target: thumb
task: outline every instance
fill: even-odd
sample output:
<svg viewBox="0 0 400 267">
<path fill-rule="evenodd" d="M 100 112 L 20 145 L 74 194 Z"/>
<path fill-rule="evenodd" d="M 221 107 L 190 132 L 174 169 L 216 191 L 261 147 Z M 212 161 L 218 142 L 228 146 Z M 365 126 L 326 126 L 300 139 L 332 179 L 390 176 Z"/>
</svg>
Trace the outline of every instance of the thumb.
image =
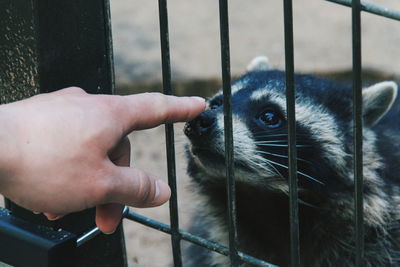
<svg viewBox="0 0 400 267">
<path fill-rule="evenodd" d="M 139 208 L 159 206 L 166 202 L 170 197 L 171 192 L 169 186 L 163 181 L 139 169 L 127 167 L 120 167 L 116 166 L 114 176 L 115 177 L 112 192 L 111 191 L 109 202 L 114 203 L 118 203 Z"/>
</svg>

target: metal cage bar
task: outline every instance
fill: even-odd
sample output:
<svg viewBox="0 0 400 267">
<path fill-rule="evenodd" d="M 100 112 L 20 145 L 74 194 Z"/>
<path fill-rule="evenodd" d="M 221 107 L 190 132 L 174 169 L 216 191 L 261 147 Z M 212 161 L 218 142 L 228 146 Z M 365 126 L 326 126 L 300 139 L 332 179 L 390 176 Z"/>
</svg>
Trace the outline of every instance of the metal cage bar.
<svg viewBox="0 0 400 267">
<path fill-rule="evenodd" d="M 231 266 L 238 266 L 240 261 L 258 266 L 276 266 L 238 251 L 237 244 L 236 208 L 233 151 L 232 116 L 230 62 L 229 41 L 229 21 L 227 0 L 219 0 L 220 19 L 221 61 L 224 101 L 224 116 L 227 184 L 229 225 L 229 248 L 179 229 L 178 224 L 178 217 L 172 213 L 177 212 L 177 207 L 171 206 L 171 226 L 159 222 L 132 212 L 128 213 L 127 218 L 147 226 L 172 235 L 176 235 L 177 239 L 172 238 L 174 250 L 179 247 L 179 240 L 183 239 L 231 258 Z M 354 119 L 355 123 L 354 130 L 355 153 L 354 172 L 355 179 L 356 235 L 356 266 L 363 266 L 363 250 L 364 244 L 362 226 L 363 221 L 362 206 L 362 138 L 361 103 L 361 45 L 360 16 L 361 10 L 400 21 L 400 12 L 387 9 L 367 3 L 362 3 L 358 0 L 353 1 L 343 0 L 325 0 L 327 1 L 353 7 L 353 19 L 352 23 L 353 33 L 353 62 L 354 78 L 353 82 L 354 94 Z M 291 266 L 300 266 L 299 222 L 298 213 L 298 195 L 296 151 L 295 104 L 294 69 L 293 21 L 292 0 L 284 0 L 285 58 L 287 106 L 288 120 L 288 135 L 290 206 Z M 159 0 L 160 6 L 160 24 L 163 60 L 163 71 L 164 93 L 171 94 L 167 15 L 166 0 Z M 169 157 L 173 159 L 173 168 L 169 170 L 174 188 L 172 190 L 176 195 L 175 162 L 173 151 L 173 129 L 166 129 L 167 149 Z M 179 252 L 174 251 L 174 266 L 182 266 L 180 251 L 180 247 Z M 176 202 L 176 196 L 172 202 Z M 168 147 L 172 145 L 172 150 Z"/>
<path fill-rule="evenodd" d="M 393 10 L 365 2 L 360 2 L 361 8 L 361 10 L 369 13 L 384 17 L 395 20 L 399 20 L 400 22 L 400 11 L 396 10 Z M 351 7 L 353 2 L 350 0 L 324 0 L 334 3 L 346 6 Z"/>
<path fill-rule="evenodd" d="M 230 249 L 217 243 L 192 234 L 187 232 L 183 230 L 179 230 L 182 239 L 190 242 L 210 250 L 214 251 L 223 255 L 230 256 Z M 127 219 L 140 223 L 146 226 L 171 235 L 172 230 L 170 226 L 160 222 L 151 219 L 136 213 L 130 211 L 125 215 Z M 238 258 L 245 263 L 249 263 L 255 266 L 266 267 L 277 267 L 277 266 L 243 253 L 239 252 L 238 254 Z"/>
<path fill-rule="evenodd" d="M 292 267 L 296 267 L 300 266 L 300 252 L 299 229 L 298 197 L 297 163 L 296 138 L 295 104 L 294 66 L 294 56 L 293 33 L 293 15 L 292 0 L 284 0 L 284 25 L 285 47 L 285 64 L 286 86 L 287 117 L 288 123 L 288 140 L 289 148 L 288 146 L 289 164 L 289 177 L 290 227 L 290 261 Z"/>
<path fill-rule="evenodd" d="M 224 112 L 224 126 L 225 148 L 225 162 L 226 166 L 227 188 L 229 238 L 229 245 L 231 266 L 239 266 L 239 259 L 237 247 L 238 242 L 237 237 L 236 206 L 236 190 L 234 176 L 233 132 L 232 121 L 231 85 L 230 60 L 229 31 L 229 25 L 228 4 L 227 0 L 220 0 L 219 3 L 220 33 L 221 51 L 221 58 L 222 76 L 223 90 Z"/>
<path fill-rule="evenodd" d="M 358 267 L 364 266 L 363 257 L 364 259 L 364 242 L 363 219 L 363 169 L 362 132 L 363 134 L 362 125 L 362 88 L 361 73 L 362 69 L 361 60 L 362 56 L 361 45 L 361 7 L 360 0 L 352 0 L 352 28 L 353 78 L 353 114 L 354 126 L 353 130 L 354 138 L 354 159 L 353 166 L 354 170 L 355 188 L 355 227 L 356 231 L 355 236 L 355 249 L 356 257 L 355 262 Z"/>
<path fill-rule="evenodd" d="M 219 0 L 220 17 L 221 61 L 224 101 L 224 121 L 225 133 L 226 167 L 228 199 L 229 227 L 229 248 L 179 229 L 177 216 L 171 219 L 171 223 L 176 220 L 175 226 L 170 226 L 132 212 L 127 213 L 127 218 L 168 234 L 175 235 L 182 239 L 219 253 L 230 257 L 232 266 L 238 266 L 240 261 L 258 266 L 276 266 L 269 263 L 238 251 L 237 242 L 236 209 L 233 152 L 232 115 L 229 39 L 229 21 L 227 0 Z M 327 1 L 352 7 L 353 51 L 353 81 L 354 111 L 354 150 L 355 204 L 356 214 L 355 218 L 356 228 L 356 266 L 363 266 L 364 247 L 363 230 L 363 207 L 362 201 L 363 197 L 362 186 L 362 127 L 361 68 L 361 25 L 360 14 L 362 10 L 371 13 L 400 21 L 400 12 L 361 2 L 357 0 L 325 0 Z M 285 57 L 286 83 L 288 123 L 288 135 L 290 206 L 291 266 L 300 266 L 300 252 L 298 206 L 298 195 L 296 151 L 295 104 L 294 69 L 293 21 L 292 0 L 284 0 Z M 160 22 L 162 41 L 163 67 L 164 89 L 170 93 L 170 74 L 168 36 L 166 0 L 160 0 Z M 175 266 L 181 266 L 180 252 L 174 257 Z M 173 138 L 167 136 L 167 145 L 173 143 Z M 174 133 L 167 130 L 167 135 Z M 175 257 L 180 257 L 177 264 Z M 161 2 L 164 6 L 161 12 Z M 173 182 L 176 187 L 175 177 Z M 175 216 L 171 212 L 171 217 Z"/>
<path fill-rule="evenodd" d="M 178 267 L 182 266 L 181 248 L 180 245 L 181 237 L 179 231 L 179 223 L 178 212 L 177 195 L 176 172 L 174 139 L 174 129 L 172 124 L 166 124 L 165 127 L 166 143 L 168 178 L 168 182 L 171 189 L 171 195 L 169 203 L 171 230 L 171 237 L 172 247 L 174 266 Z M 163 89 L 164 88 L 163 92 L 168 95 L 172 95 L 170 57 L 169 40 L 168 19 L 167 0 L 159 0 L 159 11 L 160 33 L 162 64 Z"/>
</svg>

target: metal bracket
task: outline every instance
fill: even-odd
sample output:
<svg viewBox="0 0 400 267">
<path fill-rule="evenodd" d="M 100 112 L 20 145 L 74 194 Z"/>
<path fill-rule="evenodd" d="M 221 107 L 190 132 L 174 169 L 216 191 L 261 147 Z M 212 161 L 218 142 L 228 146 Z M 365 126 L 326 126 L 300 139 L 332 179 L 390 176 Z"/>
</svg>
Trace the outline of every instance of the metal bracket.
<svg viewBox="0 0 400 267">
<path fill-rule="evenodd" d="M 95 237 L 96 236 L 101 233 L 101 232 L 98 227 L 95 227 L 89 231 L 85 233 L 81 236 L 77 238 L 76 242 L 76 246 L 78 247 L 84 244 Z M 126 205 L 123 210 L 122 219 L 123 217 L 124 219 L 129 211 L 129 209 Z"/>
<path fill-rule="evenodd" d="M 62 266 L 72 266 L 74 259 L 74 250 L 78 247 L 84 244 L 102 232 L 96 227 L 79 237 L 62 229 L 56 230 L 50 227 L 35 224 L 18 218 L 12 215 L 9 210 L 0 208 L 0 261 L 15 266 L 43 267 Z M 126 206 L 123 212 L 123 217 L 125 217 L 129 210 Z"/>
</svg>

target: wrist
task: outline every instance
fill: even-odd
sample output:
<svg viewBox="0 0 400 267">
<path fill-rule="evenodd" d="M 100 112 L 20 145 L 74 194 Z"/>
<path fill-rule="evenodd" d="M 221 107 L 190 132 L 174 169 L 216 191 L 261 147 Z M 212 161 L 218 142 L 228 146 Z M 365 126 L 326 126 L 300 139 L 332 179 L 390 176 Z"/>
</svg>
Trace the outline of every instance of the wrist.
<svg viewBox="0 0 400 267">
<path fill-rule="evenodd" d="M 11 110 L 13 104 L 5 104 L 0 106 L 0 163 L 0 193 L 2 192 L 3 184 L 6 179 L 12 176 L 17 165 L 18 155 L 18 146 L 16 145 L 17 127 L 16 118 L 16 114 L 13 114 Z"/>
</svg>

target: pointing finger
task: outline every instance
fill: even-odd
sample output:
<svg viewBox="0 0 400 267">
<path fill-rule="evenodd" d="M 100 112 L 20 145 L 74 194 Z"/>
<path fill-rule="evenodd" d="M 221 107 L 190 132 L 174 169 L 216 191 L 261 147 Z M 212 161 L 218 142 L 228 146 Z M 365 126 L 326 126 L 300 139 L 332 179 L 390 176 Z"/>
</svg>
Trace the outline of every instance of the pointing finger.
<svg viewBox="0 0 400 267">
<path fill-rule="evenodd" d="M 182 122 L 187 121 L 192 119 L 205 110 L 205 99 L 198 97 L 183 97 L 169 96 L 158 93 L 145 93 L 143 94 L 131 95 L 122 97 L 124 110 L 121 112 L 120 117 L 124 126 L 125 134 L 135 130 L 145 129 L 157 126 L 164 123 Z"/>
</svg>

